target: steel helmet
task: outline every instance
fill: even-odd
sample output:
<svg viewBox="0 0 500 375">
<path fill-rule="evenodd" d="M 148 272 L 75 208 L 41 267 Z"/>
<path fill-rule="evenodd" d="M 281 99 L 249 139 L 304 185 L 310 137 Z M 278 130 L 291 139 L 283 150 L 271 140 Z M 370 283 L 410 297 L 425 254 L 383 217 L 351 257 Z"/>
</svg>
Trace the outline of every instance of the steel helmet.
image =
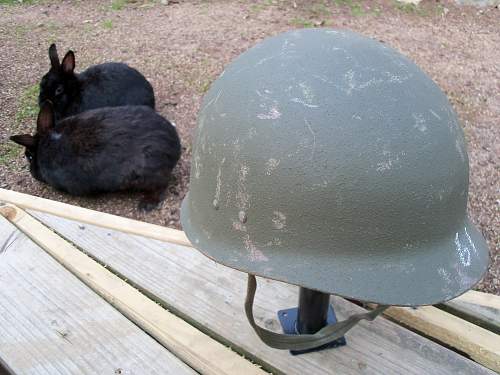
<svg viewBox="0 0 500 375">
<path fill-rule="evenodd" d="M 446 97 L 436 84 L 411 61 L 386 45 L 352 32 L 327 29 L 306 29 L 284 33 L 267 39 L 235 59 L 211 86 L 203 101 L 194 145 L 189 193 L 183 202 L 181 220 L 186 234 L 196 248 L 219 263 L 253 274 L 359 300 L 391 305 L 414 305 L 433 304 L 459 296 L 477 283 L 487 268 L 488 250 L 484 239 L 467 217 L 468 158 L 463 134 L 455 113 Z"/>
</svg>

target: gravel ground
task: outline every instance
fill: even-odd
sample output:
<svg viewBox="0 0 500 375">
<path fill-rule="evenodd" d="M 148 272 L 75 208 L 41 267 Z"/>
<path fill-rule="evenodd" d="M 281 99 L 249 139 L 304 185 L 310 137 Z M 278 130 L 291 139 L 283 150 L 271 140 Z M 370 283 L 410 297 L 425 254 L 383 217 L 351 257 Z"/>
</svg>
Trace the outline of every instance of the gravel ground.
<svg viewBox="0 0 500 375">
<path fill-rule="evenodd" d="M 499 183 L 500 129 L 500 10 L 496 8 L 457 7 L 451 2 L 435 0 L 424 1 L 417 7 L 399 4 L 391 0 L 358 1 L 354 0 L 310 1 L 142 1 L 138 0 L 36 1 L 21 5 L 1 5 L 9 0 L 0 0 L 0 164 L 0 187 L 180 229 L 178 207 L 188 188 L 192 136 L 201 99 L 211 82 L 233 58 L 265 37 L 294 28 L 323 26 L 350 29 L 381 40 L 408 56 L 433 78 L 447 94 L 462 120 L 468 142 L 471 170 L 469 202 L 470 215 L 489 242 L 492 261 L 489 271 L 477 289 L 500 295 Z M 175 170 L 168 197 L 161 208 L 147 214 L 137 211 L 138 195 L 121 193 L 90 198 L 75 198 L 61 193 L 32 179 L 20 148 L 7 141 L 9 135 L 21 132 L 30 132 L 34 125 L 36 85 L 49 66 L 47 49 L 50 42 L 57 42 L 60 56 L 71 47 L 76 53 L 77 71 L 94 64 L 112 60 L 125 62 L 143 72 L 153 85 L 157 99 L 157 110 L 176 124 L 184 146 L 183 157 Z"/>
</svg>

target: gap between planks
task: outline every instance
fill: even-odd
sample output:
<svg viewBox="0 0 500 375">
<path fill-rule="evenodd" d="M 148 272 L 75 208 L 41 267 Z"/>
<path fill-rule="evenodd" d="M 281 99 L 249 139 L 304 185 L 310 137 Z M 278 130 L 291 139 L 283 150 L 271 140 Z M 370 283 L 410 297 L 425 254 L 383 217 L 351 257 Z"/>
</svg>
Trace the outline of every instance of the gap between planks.
<svg viewBox="0 0 500 375">
<path fill-rule="evenodd" d="M 500 373 L 500 336 L 476 325 L 451 314 L 431 306 L 422 306 L 415 309 L 407 307 L 397 307 L 393 306 L 385 311 L 384 315 L 388 316 L 397 322 L 402 324 L 439 341 L 463 352 L 470 356 L 475 361 L 499 373 Z"/>
<path fill-rule="evenodd" d="M 403 324 L 465 353 L 478 362 L 500 373 L 500 337 L 482 328 L 432 306 L 425 306 L 415 310 L 408 308 L 393 307 L 386 311 L 386 315 Z M 184 232 L 169 228 L 99 212 L 4 189 L 0 189 L 0 201 L 5 201 L 21 207 L 55 215 L 60 217 L 127 233 L 192 247 Z M 469 292 L 452 301 L 467 301 L 473 298 L 477 301 L 479 298 L 484 303 L 498 303 L 498 299 L 493 299 L 495 302 L 484 293 L 474 292 L 475 297 L 468 297 Z"/>
<path fill-rule="evenodd" d="M 403 373 L 419 375 L 433 368 L 433 374 L 493 374 L 490 370 L 463 356 L 383 318 L 370 322 L 362 322 L 354 329 L 346 334 L 348 345 L 332 350 L 312 353 L 298 357 L 291 357 L 288 351 L 272 349 L 263 344 L 248 323 L 243 308 L 247 280 L 246 274 L 218 264 L 208 259 L 193 248 L 158 241 L 115 231 L 30 210 L 29 213 L 83 251 L 141 290 L 147 291 L 153 300 L 159 301 L 195 326 L 228 345 L 274 372 L 282 374 L 314 374 L 335 372 L 343 374 L 378 373 L 386 375 Z M 256 320 L 271 330 L 278 332 L 280 328 L 276 313 L 280 309 L 295 306 L 297 301 L 297 288 L 290 284 L 263 279 L 260 283 L 254 306 Z M 331 297 L 339 320 L 366 310 L 339 297 Z"/>
<path fill-rule="evenodd" d="M 437 306 L 441 309 L 450 313 L 453 314 L 500 335 L 500 296 L 474 291 L 469 291 L 460 297 Z"/>
<path fill-rule="evenodd" d="M 17 207 L 10 205 L 0 206 L 0 213 L 44 250 L 117 309 L 160 342 L 173 353 L 193 368 L 204 374 L 264 374 L 265 372 L 233 351 L 164 309 L 89 257 L 38 221 Z"/>
<path fill-rule="evenodd" d="M 120 372 L 124 374 L 141 373 L 145 374 L 194 375 L 195 371 L 94 292 L 36 244 L 10 222 L 0 215 L 0 243 L 4 244 L 0 250 L 0 368 L 0 374 L 5 374 L 1 367 L 8 367 L 11 374 L 35 374 L 42 375 L 65 374 L 112 374 Z"/>
<path fill-rule="evenodd" d="M 158 225 L 118 216 L 89 209 L 51 200 L 9 190 L 0 188 L 0 200 L 14 205 L 23 209 L 28 209 L 59 216 L 59 217 L 118 231 L 120 232 L 132 234 L 189 247 L 193 247 L 183 231 L 178 230 Z M 493 295 L 476 291 L 468 291 L 468 292 L 452 300 L 467 303 L 472 303 L 500 310 L 500 297 Z"/>
</svg>

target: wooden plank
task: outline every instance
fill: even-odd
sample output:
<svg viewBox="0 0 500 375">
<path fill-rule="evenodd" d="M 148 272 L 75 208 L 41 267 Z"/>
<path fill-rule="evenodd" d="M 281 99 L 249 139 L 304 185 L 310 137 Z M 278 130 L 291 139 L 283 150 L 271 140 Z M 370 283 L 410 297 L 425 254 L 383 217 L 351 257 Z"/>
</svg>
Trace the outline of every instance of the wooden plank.
<svg viewBox="0 0 500 375">
<path fill-rule="evenodd" d="M 290 374 L 340 373 L 345 374 L 371 373 L 392 374 L 422 374 L 430 371 L 434 374 L 484 374 L 492 372 L 458 354 L 383 318 L 379 318 L 373 322 L 362 322 L 347 334 L 348 345 L 342 348 L 292 357 L 288 352 L 276 350 L 266 347 L 253 332 L 244 315 L 243 304 L 246 287 L 246 275 L 213 262 L 191 248 L 130 235 L 95 226 L 82 224 L 46 214 L 33 212 L 35 216 L 97 259 L 121 274 L 138 286 L 199 327 L 203 327 L 213 334 L 228 341 L 233 347 L 254 358 L 270 370 Z M 256 320 L 267 328 L 280 331 L 276 313 L 279 309 L 297 305 L 297 288 L 283 283 L 260 279 L 255 304 Z M 362 312 L 361 308 L 341 298 L 334 297 L 333 301 L 339 318 L 345 318 L 351 314 Z"/>
<path fill-rule="evenodd" d="M 114 215 L 104 213 L 63 203 L 0 188 L 0 201 L 7 202 L 22 208 L 31 209 L 56 215 L 61 217 L 79 221 L 83 223 L 96 224 L 102 227 L 117 230 L 128 233 L 141 235 L 150 238 L 176 243 L 182 245 L 191 246 L 190 242 L 182 231 L 143 222 Z"/>
<path fill-rule="evenodd" d="M 186 246 L 192 246 L 183 232 L 178 230 L 109 214 L 71 205 L 26 194 L 0 188 L 0 201 L 8 202 L 24 209 L 51 214 L 59 217 L 77 221 L 88 224 L 154 239 Z M 481 292 L 470 291 L 452 301 L 456 302 L 479 305 L 485 308 L 492 307 L 497 310 L 500 309 L 499 304 L 500 297 L 482 293 L 483 296 L 477 295 Z M 496 305 L 492 306 L 488 305 L 494 300 Z M 495 323 L 499 319 L 495 313 Z M 491 314 L 485 314 L 489 317 Z"/>
<path fill-rule="evenodd" d="M 496 310 L 500 310 L 500 296 L 495 295 L 472 290 L 454 299 L 452 301 L 473 304 L 484 307 L 489 307 Z"/>
<path fill-rule="evenodd" d="M 138 325 L 155 338 L 177 356 L 196 370 L 205 374 L 262 374 L 262 370 L 245 359 L 176 316 L 167 311 L 83 253 L 25 212 L 11 205 L 0 207 L 0 213 L 81 280 Z"/>
<path fill-rule="evenodd" d="M 444 343 L 466 353 L 473 359 L 487 367 L 495 371 L 500 372 L 500 336 L 460 318 L 431 306 L 424 306 L 417 309 L 402 307 L 392 307 L 385 311 L 384 314 L 407 326 L 411 327 L 424 334 L 432 337 Z"/>
<path fill-rule="evenodd" d="M 163 374 L 194 374 L 192 370 L 83 284 L 0 215 L 0 370 L 21 374 L 66 374 L 71 373 L 130 374 L 134 373 Z"/>
<path fill-rule="evenodd" d="M 493 332 L 500 336 L 500 296 L 474 291 L 470 291 L 457 298 L 440 305 L 439 308 L 451 313 Z"/>
</svg>

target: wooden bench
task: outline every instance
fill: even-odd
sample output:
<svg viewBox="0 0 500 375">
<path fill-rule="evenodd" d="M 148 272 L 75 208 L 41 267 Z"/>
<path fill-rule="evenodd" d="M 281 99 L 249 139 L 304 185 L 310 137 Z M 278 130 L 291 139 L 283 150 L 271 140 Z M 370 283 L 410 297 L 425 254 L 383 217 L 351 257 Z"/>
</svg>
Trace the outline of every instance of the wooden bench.
<svg viewBox="0 0 500 375">
<path fill-rule="evenodd" d="M 394 374 L 491 374 L 500 371 L 500 297 L 472 291 L 438 308 L 431 306 L 415 309 L 394 307 L 372 322 L 362 322 L 346 335 L 348 346 L 297 356 L 267 347 L 259 340 L 246 320 L 243 308 L 247 275 L 215 263 L 191 247 L 183 232 L 0 189 L 0 263 L 0 366 L 13 373 L 55 374 L 59 373 L 110 374 L 181 374 L 185 373 L 236 374 L 266 373 L 309 374 L 337 373 L 346 374 L 371 373 Z M 276 314 L 279 309 L 296 306 L 298 287 L 274 281 L 261 279 L 255 303 L 255 313 L 258 323 L 270 329 L 281 331 Z M 364 309 L 342 298 L 333 296 L 332 302 L 340 319 Z"/>
</svg>

